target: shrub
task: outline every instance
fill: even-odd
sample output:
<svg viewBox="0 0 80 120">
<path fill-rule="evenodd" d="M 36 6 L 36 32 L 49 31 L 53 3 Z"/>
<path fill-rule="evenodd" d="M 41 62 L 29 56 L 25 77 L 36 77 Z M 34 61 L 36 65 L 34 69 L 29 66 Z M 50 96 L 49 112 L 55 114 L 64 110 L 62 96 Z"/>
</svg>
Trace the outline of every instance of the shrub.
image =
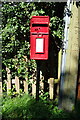
<svg viewBox="0 0 80 120">
<path fill-rule="evenodd" d="M 49 120 L 60 119 L 64 119 L 68 118 L 69 119 L 74 118 L 72 119 L 78 118 L 80 117 L 80 113 L 79 108 L 77 111 L 77 109 L 71 112 L 65 111 L 61 109 L 58 109 L 58 102 L 57 98 L 56 100 L 45 100 L 45 99 L 41 97 L 42 98 L 38 101 L 37 101 L 33 98 L 30 96 L 26 94 L 22 95 L 24 96 L 18 96 L 14 98 L 10 98 L 10 96 L 8 96 L 3 99 L 2 104 L 3 106 L 1 107 L 2 109 L 3 120 L 16 120 L 14 119 L 21 120 Z M 80 105 L 80 104 L 78 104 L 78 109 Z"/>
<path fill-rule="evenodd" d="M 18 119 L 22 120 L 20 119 L 26 120 L 24 119 L 30 120 L 34 119 L 35 120 L 40 120 L 44 119 L 48 120 L 50 113 L 48 109 L 48 106 L 43 103 L 42 101 L 36 102 L 36 100 L 25 94 L 26 95 L 21 96 L 23 97 L 9 98 L 4 98 L 7 100 L 4 100 L 3 105 L 2 114 L 3 112 L 3 119 L 12 119 L 10 120 L 14 119 Z"/>
<path fill-rule="evenodd" d="M 24 115 L 23 115 L 26 108 L 27 107 L 25 107 L 28 102 L 31 98 L 27 95 L 25 95 L 22 97 L 8 98 L 4 98 L 7 100 L 4 100 L 3 104 L 2 115 L 3 113 L 3 118 L 10 119 L 20 119 L 24 118 Z"/>
</svg>

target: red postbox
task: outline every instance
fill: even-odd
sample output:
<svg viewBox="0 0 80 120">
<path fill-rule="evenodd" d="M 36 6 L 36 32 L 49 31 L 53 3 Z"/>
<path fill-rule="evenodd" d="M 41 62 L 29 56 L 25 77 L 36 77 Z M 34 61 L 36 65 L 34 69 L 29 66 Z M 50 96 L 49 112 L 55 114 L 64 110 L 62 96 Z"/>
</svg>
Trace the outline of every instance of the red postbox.
<svg viewBox="0 0 80 120">
<path fill-rule="evenodd" d="M 47 60 L 48 59 L 48 55 L 49 41 L 49 16 L 33 16 L 30 21 L 30 59 L 41 60 Z"/>
</svg>

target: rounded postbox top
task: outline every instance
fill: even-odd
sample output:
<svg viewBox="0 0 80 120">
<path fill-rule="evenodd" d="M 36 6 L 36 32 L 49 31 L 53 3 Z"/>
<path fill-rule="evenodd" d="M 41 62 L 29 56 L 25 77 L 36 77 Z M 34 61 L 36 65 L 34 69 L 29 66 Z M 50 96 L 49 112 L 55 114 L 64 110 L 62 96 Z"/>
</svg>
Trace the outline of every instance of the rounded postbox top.
<svg viewBox="0 0 80 120">
<path fill-rule="evenodd" d="M 32 16 L 31 21 L 32 24 L 36 23 L 37 24 L 49 24 L 49 16 Z"/>
</svg>

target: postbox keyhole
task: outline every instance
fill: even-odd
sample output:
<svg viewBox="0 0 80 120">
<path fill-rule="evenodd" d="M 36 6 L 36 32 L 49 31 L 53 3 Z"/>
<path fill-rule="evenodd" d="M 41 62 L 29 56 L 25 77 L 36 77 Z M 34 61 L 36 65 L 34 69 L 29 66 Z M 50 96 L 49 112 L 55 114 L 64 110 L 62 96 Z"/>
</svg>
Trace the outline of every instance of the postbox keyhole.
<svg viewBox="0 0 80 120">
<path fill-rule="evenodd" d="M 35 31 L 37 31 L 41 28 L 36 28 Z"/>
<path fill-rule="evenodd" d="M 34 30 L 37 31 L 38 31 L 38 27 L 37 29 Z"/>
</svg>

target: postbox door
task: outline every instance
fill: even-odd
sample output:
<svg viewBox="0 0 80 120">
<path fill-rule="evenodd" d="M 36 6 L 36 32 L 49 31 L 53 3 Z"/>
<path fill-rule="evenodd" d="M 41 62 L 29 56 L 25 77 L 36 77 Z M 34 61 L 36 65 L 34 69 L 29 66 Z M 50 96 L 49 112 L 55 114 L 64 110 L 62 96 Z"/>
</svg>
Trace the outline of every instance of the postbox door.
<svg viewBox="0 0 80 120">
<path fill-rule="evenodd" d="M 49 47 L 48 37 L 50 36 L 46 35 L 41 36 L 43 37 L 38 37 L 37 33 L 36 35 L 31 35 L 30 42 L 30 46 L 31 44 L 30 49 L 30 58 L 33 59 L 39 60 L 40 59 L 46 59 L 44 60 L 48 59 L 48 45 Z"/>
</svg>

